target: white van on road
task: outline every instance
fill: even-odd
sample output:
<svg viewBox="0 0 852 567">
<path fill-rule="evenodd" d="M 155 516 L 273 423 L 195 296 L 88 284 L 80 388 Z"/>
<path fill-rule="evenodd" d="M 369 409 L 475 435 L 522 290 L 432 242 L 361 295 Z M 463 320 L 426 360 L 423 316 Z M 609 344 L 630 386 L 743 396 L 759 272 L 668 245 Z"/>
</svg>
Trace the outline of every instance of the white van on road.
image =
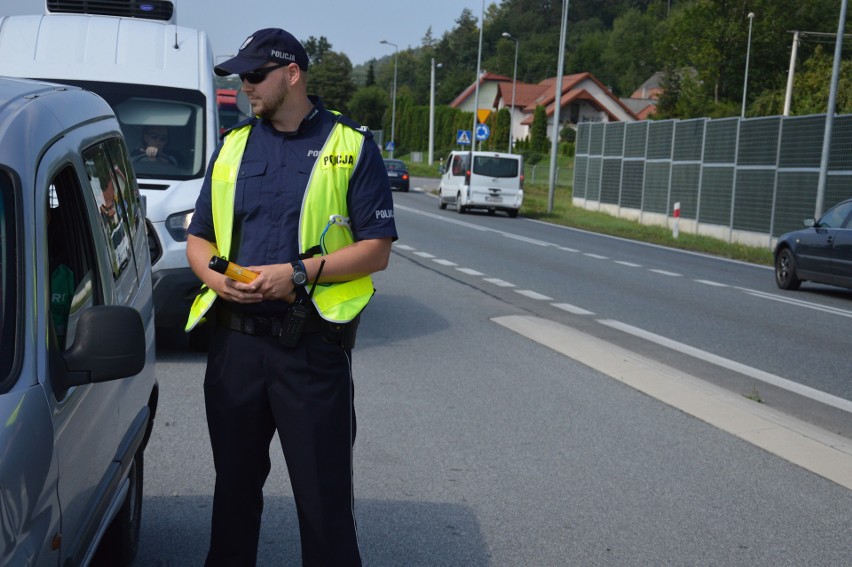
<svg viewBox="0 0 852 567">
<path fill-rule="evenodd" d="M 0 75 L 44 80 L 78 86 L 97 93 L 114 109 L 132 157 L 140 153 L 146 128 L 153 127 L 167 131 L 169 160 L 134 159 L 133 165 L 146 206 L 146 222 L 153 272 L 154 296 L 157 328 L 183 328 L 192 298 L 201 284 L 189 268 L 186 256 L 186 232 L 209 159 L 217 143 L 218 127 L 212 46 L 205 32 L 175 25 L 174 4 L 168 0 L 75 2 L 46 0 L 46 15 L 0 17 Z"/>
<path fill-rule="evenodd" d="M 523 200 L 523 168 L 522 157 L 516 154 L 476 151 L 452 151 L 448 157 L 440 182 L 438 200 L 440 209 L 445 209 L 448 204 L 454 204 L 460 214 L 469 209 L 486 209 L 491 215 L 496 211 L 504 211 L 512 218 L 517 216 Z M 471 168 L 471 157 L 473 164 Z"/>
</svg>

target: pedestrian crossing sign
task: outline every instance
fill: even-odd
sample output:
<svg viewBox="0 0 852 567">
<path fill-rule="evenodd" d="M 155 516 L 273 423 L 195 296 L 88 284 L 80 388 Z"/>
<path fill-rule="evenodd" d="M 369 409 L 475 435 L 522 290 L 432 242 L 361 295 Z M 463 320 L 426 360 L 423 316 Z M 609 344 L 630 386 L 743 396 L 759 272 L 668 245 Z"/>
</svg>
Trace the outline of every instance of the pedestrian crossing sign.
<svg viewBox="0 0 852 567">
<path fill-rule="evenodd" d="M 471 145 L 471 132 L 468 130 L 457 130 L 457 144 L 464 145 Z"/>
</svg>

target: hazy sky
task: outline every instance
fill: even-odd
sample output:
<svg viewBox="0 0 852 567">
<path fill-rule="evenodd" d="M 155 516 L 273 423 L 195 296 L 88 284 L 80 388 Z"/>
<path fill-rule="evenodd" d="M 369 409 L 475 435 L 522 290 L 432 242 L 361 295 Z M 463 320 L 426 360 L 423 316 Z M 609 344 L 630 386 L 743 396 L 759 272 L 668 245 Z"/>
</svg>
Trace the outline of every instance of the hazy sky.
<svg viewBox="0 0 852 567">
<path fill-rule="evenodd" d="M 393 46 L 378 43 L 383 39 L 398 45 L 400 50 L 418 46 L 430 25 L 433 37 L 437 39 L 452 28 L 464 8 L 469 8 L 478 22 L 482 14 L 482 0 L 305 0 L 298 2 L 291 0 L 174 0 L 179 25 L 206 30 L 211 39 L 215 56 L 234 53 L 246 37 L 258 29 L 269 27 L 284 28 L 303 41 L 312 36 L 316 37 L 325 36 L 334 50 L 346 54 L 354 66 L 395 52 Z M 0 15 L 44 14 L 45 0 L 0 0 Z M 486 0 L 485 7 L 496 0 Z"/>
</svg>

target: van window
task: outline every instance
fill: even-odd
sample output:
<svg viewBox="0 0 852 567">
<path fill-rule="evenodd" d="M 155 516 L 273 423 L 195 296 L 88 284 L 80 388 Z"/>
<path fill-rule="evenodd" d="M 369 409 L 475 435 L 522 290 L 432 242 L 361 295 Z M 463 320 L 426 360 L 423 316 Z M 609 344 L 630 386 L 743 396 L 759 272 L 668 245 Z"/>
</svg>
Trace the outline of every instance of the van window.
<svg viewBox="0 0 852 567">
<path fill-rule="evenodd" d="M 23 333 L 18 327 L 19 322 L 18 315 L 21 301 L 18 276 L 21 271 L 17 265 L 20 255 L 18 233 L 19 228 L 16 216 L 15 194 L 12 180 L 6 172 L 0 171 L 0 291 L 2 291 L 2 302 L 0 302 L 0 392 L 5 391 L 14 383 L 16 354 L 18 350 L 19 340 Z"/>
<path fill-rule="evenodd" d="M 466 171 L 467 155 L 454 155 L 452 163 L 452 175 L 456 176 L 465 175 Z"/>
<path fill-rule="evenodd" d="M 492 156 L 474 156 L 474 166 L 473 171 L 475 174 L 494 178 L 511 178 L 518 177 L 519 173 L 519 160 L 517 159 Z"/>
<path fill-rule="evenodd" d="M 128 216 L 135 219 L 135 199 L 128 199 L 126 177 L 123 184 L 118 180 L 126 175 L 110 159 L 107 154 L 107 144 L 99 144 L 82 152 L 91 189 L 99 208 L 101 225 L 108 243 L 113 269 L 113 277 L 117 280 L 130 264 L 132 257 L 131 236 L 128 231 Z"/>
<path fill-rule="evenodd" d="M 127 220 L 130 231 L 131 240 L 135 240 L 139 234 L 144 233 L 144 212 L 142 208 L 141 196 L 125 146 L 119 138 L 113 138 L 104 143 L 108 158 L 112 166 L 114 177 L 118 184 L 118 188 L 127 213 Z"/>
<path fill-rule="evenodd" d="M 200 91 L 147 85 L 74 80 L 42 77 L 38 79 L 78 86 L 94 92 L 103 98 L 113 109 L 118 119 L 132 159 L 136 156 L 141 158 L 132 162 L 137 178 L 149 178 L 182 180 L 202 177 L 205 171 L 205 131 L 208 126 L 205 121 L 205 97 Z M 169 138 L 163 152 L 169 159 L 141 159 L 145 146 L 145 132 L 150 128 L 164 129 Z"/>
<path fill-rule="evenodd" d="M 72 344 L 77 316 L 85 309 L 95 304 L 103 304 L 103 298 L 91 229 L 88 221 L 87 206 L 79 181 L 72 166 L 68 164 L 51 181 L 46 204 L 47 210 L 48 275 L 51 323 L 60 349 Z"/>
</svg>

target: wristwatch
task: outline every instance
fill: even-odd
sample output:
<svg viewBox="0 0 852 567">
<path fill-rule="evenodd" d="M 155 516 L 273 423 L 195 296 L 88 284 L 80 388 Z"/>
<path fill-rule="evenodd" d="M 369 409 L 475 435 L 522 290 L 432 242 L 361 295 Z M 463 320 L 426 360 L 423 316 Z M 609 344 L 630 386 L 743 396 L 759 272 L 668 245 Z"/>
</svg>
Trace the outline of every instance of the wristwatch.
<svg viewBox="0 0 852 567">
<path fill-rule="evenodd" d="M 299 259 L 290 263 L 293 269 L 291 280 L 295 286 L 302 286 L 306 285 L 308 280 L 306 272 L 303 263 Z"/>
</svg>

